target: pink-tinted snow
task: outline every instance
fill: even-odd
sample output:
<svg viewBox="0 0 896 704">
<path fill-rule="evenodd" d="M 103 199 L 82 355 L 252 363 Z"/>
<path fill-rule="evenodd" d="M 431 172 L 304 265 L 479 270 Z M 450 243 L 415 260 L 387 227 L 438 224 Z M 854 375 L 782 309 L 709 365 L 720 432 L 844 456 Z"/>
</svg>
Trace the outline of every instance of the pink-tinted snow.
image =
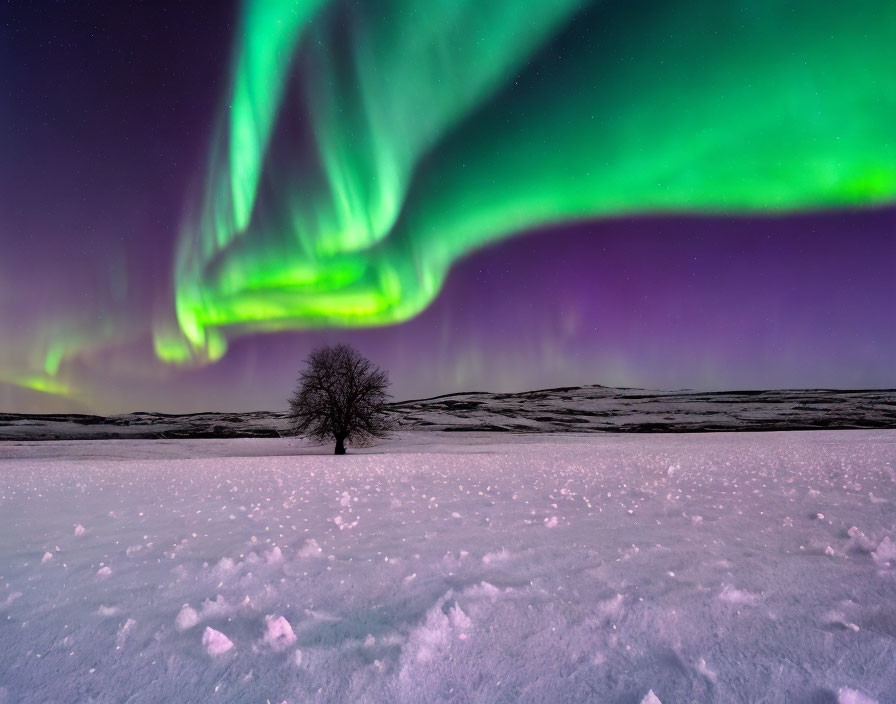
<svg viewBox="0 0 896 704">
<path fill-rule="evenodd" d="M 289 440 L 67 442 L 0 446 L 0 699 L 10 702 L 436 702 L 895 702 L 896 682 L 896 433 L 891 430 L 751 434 L 530 436 L 405 433 L 378 448 L 337 458 Z"/>
</svg>

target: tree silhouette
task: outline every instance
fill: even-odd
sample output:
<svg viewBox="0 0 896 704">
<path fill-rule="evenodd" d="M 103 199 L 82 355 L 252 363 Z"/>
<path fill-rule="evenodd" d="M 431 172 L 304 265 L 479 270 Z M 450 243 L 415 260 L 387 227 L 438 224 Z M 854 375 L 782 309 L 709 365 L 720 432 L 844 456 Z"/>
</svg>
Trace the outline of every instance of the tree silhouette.
<svg viewBox="0 0 896 704">
<path fill-rule="evenodd" d="M 335 439 L 335 454 L 345 454 L 346 440 L 357 446 L 367 445 L 375 439 L 386 437 L 393 426 L 391 413 L 387 410 L 389 374 L 375 366 L 350 345 L 339 344 L 316 348 L 309 356 L 299 379 L 297 388 L 290 402 L 290 418 L 294 434 L 320 440 Z"/>
</svg>

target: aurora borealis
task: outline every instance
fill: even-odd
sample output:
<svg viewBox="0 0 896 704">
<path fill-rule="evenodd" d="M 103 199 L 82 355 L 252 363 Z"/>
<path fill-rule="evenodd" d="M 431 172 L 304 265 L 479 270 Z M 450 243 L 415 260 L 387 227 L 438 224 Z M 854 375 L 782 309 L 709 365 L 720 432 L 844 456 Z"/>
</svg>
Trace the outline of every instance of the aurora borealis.
<svg viewBox="0 0 896 704">
<path fill-rule="evenodd" d="M 896 267 L 896 5 L 890 2 L 712 1 L 457 0 L 247 0 L 206 13 L 162 2 L 130 12 L 66 2 L 52 12 L 23 5 L 5 10 L 0 58 L 9 71 L 2 100 L 0 234 L 0 410 L 176 410 L 280 408 L 306 350 L 321 340 L 351 340 L 392 372 L 400 398 L 475 388 L 503 390 L 583 383 L 705 388 L 808 386 L 896 386 L 896 308 L 890 279 Z"/>
</svg>

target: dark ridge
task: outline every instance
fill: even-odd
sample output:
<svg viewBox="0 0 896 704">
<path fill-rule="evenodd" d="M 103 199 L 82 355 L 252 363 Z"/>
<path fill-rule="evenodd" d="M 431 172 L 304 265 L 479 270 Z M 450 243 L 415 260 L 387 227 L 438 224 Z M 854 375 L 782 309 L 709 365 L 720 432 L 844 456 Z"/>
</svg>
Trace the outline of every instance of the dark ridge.
<svg viewBox="0 0 896 704">
<path fill-rule="evenodd" d="M 18 420 L 44 421 L 51 422 L 70 422 L 82 424 L 101 423 L 105 422 L 106 418 L 102 416 L 83 414 L 29 414 L 5 413 L 0 415 L 0 424 L 12 422 Z"/>
<path fill-rule="evenodd" d="M 464 392 L 391 404 L 400 430 L 422 429 L 452 432 L 523 432 L 527 433 L 598 432 L 636 433 L 769 431 L 896 428 L 896 390 L 741 390 L 728 392 L 704 391 L 648 391 L 640 389 L 616 389 L 600 386 L 560 387 L 515 393 Z M 140 439 L 277 437 L 289 434 L 289 421 L 286 412 L 214 412 L 178 414 L 139 412 L 108 417 L 84 414 L 0 414 L 0 441 L 103 439 Z"/>
<path fill-rule="evenodd" d="M 454 392 L 430 397 L 415 399 L 411 399 L 390 404 L 393 407 L 399 407 L 410 404 L 421 403 L 461 396 L 484 395 L 491 396 L 491 392 L 477 391 L 471 391 L 469 392 Z"/>
</svg>

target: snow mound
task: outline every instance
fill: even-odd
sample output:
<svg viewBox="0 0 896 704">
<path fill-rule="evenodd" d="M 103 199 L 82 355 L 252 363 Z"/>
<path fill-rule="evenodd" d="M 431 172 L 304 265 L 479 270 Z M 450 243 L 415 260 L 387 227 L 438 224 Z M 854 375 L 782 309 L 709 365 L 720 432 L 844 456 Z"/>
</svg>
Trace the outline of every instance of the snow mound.
<svg viewBox="0 0 896 704">
<path fill-rule="evenodd" d="M 486 553 L 482 558 L 482 562 L 487 565 L 495 563 L 504 562 L 511 558 L 511 553 L 504 548 L 499 549 L 501 550 Z"/>
<path fill-rule="evenodd" d="M 444 654 L 451 642 L 452 626 L 451 622 L 442 609 L 442 604 L 440 603 L 427 612 L 423 624 L 412 631 L 408 639 L 405 655 L 418 663 L 426 663 Z M 407 677 L 409 670 L 405 669 L 403 676 Z"/>
<path fill-rule="evenodd" d="M 116 636 L 116 644 L 119 649 L 123 646 L 130 632 L 136 624 L 135 620 L 129 618 L 119 629 Z"/>
<path fill-rule="evenodd" d="M 600 601 L 595 606 L 595 612 L 605 620 L 617 619 L 622 615 L 623 609 L 624 596 L 617 593 L 614 597 Z"/>
<path fill-rule="evenodd" d="M 206 627 L 202 639 L 202 644 L 210 656 L 215 656 L 223 654 L 227 652 L 233 648 L 233 643 L 226 635 L 210 627 Z"/>
<path fill-rule="evenodd" d="M 184 631 L 193 627 L 199 623 L 200 619 L 196 611 L 187 604 L 185 603 L 175 619 L 175 628 L 179 631 Z"/>
<path fill-rule="evenodd" d="M 448 619 L 452 629 L 459 631 L 467 631 L 471 629 L 472 625 L 471 619 L 467 616 L 456 602 L 451 608 L 448 614 Z M 462 639 L 466 637 L 466 633 L 459 633 Z"/>
<path fill-rule="evenodd" d="M 896 543 L 887 535 L 878 546 L 876 550 L 871 553 L 871 555 L 876 564 L 881 567 L 889 567 L 892 563 L 896 562 Z"/>
<path fill-rule="evenodd" d="M 270 615 L 266 617 L 266 630 L 263 640 L 264 644 L 276 651 L 284 650 L 296 642 L 296 636 L 289 622 L 283 616 L 275 617 Z"/>
<path fill-rule="evenodd" d="M 200 619 L 205 620 L 205 619 L 218 618 L 229 615 L 232 612 L 233 608 L 223 596 L 218 594 L 214 601 L 207 599 L 204 601 L 201 608 Z"/>
<path fill-rule="evenodd" d="M 297 555 L 302 558 L 313 557 L 320 557 L 322 554 L 322 549 L 316 540 L 312 538 L 305 541 L 302 547 L 297 551 Z"/>
<path fill-rule="evenodd" d="M 847 688 L 841 688 L 838 693 L 837 704 L 878 704 L 876 700 L 869 697 L 855 690 Z"/>
<path fill-rule="evenodd" d="M 464 594 L 476 598 L 485 598 L 493 602 L 499 598 L 502 594 L 502 590 L 489 582 L 484 581 L 465 590 Z M 511 588 L 508 588 L 504 591 L 509 592 Z"/>
<path fill-rule="evenodd" d="M 233 559 L 228 557 L 223 557 L 218 562 L 213 569 L 212 572 L 216 577 L 222 578 L 228 576 L 237 569 L 237 565 Z"/>
<path fill-rule="evenodd" d="M 875 549 L 877 545 L 870 539 L 856 526 L 852 526 L 847 533 L 850 539 L 847 543 L 845 548 L 846 552 L 872 553 Z"/>
<path fill-rule="evenodd" d="M 847 616 L 839 610 L 832 610 L 826 613 L 823 620 L 825 624 L 839 627 L 857 632 L 861 629 L 858 625 L 848 620 Z"/>
<path fill-rule="evenodd" d="M 760 600 L 759 596 L 748 591 L 738 589 L 726 583 L 723 587 L 718 597 L 721 601 L 732 604 L 754 606 L 758 604 Z"/>
</svg>

